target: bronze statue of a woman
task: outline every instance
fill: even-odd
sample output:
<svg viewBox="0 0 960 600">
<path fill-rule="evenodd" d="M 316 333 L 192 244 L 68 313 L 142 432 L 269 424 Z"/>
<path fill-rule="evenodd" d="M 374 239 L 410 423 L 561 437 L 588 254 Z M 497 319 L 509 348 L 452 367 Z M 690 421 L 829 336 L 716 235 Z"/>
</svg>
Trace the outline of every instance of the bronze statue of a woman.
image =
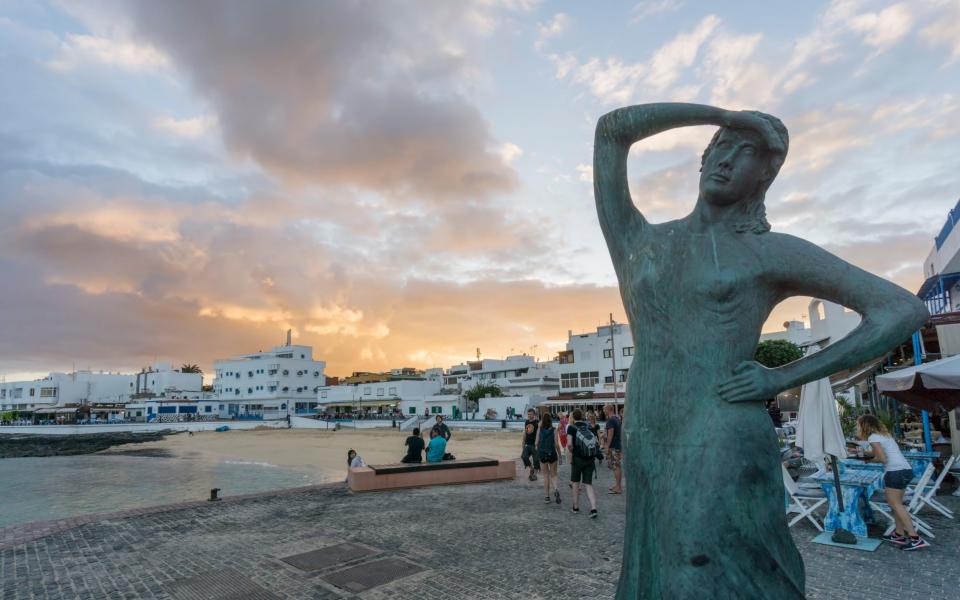
<svg viewBox="0 0 960 600">
<path fill-rule="evenodd" d="M 604 115 L 597 124 L 594 155 L 595 196 L 601 226 L 612 258 L 635 343 L 635 354 L 628 378 L 625 423 L 626 529 L 618 599 L 787 599 L 804 597 L 804 566 L 785 522 L 782 476 L 775 433 L 762 401 L 784 390 L 874 358 L 906 339 L 923 324 L 927 314 L 921 302 L 907 291 L 851 265 L 816 246 L 793 236 L 769 232 L 763 198 L 787 155 L 788 133 L 780 120 L 767 114 L 690 104 L 660 103 L 625 107 Z M 720 126 L 703 155 L 697 205 L 688 217 L 660 224 L 648 223 L 630 197 L 626 164 L 631 144 L 668 129 L 694 125 Z M 752 361 L 763 323 L 779 301 L 799 295 L 823 298 L 851 308 L 863 316 L 860 327 L 822 351 L 774 370 Z"/>
</svg>

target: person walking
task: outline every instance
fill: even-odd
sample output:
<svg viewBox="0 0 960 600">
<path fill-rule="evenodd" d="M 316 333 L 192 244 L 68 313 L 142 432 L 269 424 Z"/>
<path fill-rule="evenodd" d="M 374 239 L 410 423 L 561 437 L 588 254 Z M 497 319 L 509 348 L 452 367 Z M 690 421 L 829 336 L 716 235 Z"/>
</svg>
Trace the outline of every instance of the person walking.
<svg viewBox="0 0 960 600">
<path fill-rule="evenodd" d="M 613 494 L 622 494 L 622 446 L 621 442 L 622 424 L 620 417 L 616 415 L 616 410 L 612 404 L 605 404 L 604 411 L 606 416 L 605 431 L 605 440 L 604 455 L 607 461 L 608 467 L 614 471 L 614 485 L 609 489 L 608 493 Z"/>
<path fill-rule="evenodd" d="M 884 425 L 873 415 L 861 415 L 857 421 L 857 437 L 870 443 L 872 455 L 867 458 L 868 462 L 876 462 L 884 464 L 884 494 L 895 520 L 895 530 L 887 535 L 883 535 L 882 539 L 895 545 L 906 551 L 913 551 L 928 547 L 929 543 L 919 536 L 914 527 L 911 515 L 903 504 L 903 497 L 907 486 L 913 478 L 913 472 L 910 464 L 906 461 L 897 444 Z"/>
<path fill-rule="evenodd" d="M 561 445 L 561 449 L 559 463 L 563 465 L 564 459 L 564 454 L 566 453 L 568 446 L 568 438 L 567 429 L 570 423 L 568 416 L 568 413 L 561 413 L 559 421 L 559 426 L 560 434 L 559 438 Z"/>
<path fill-rule="evenodd" d="M 557 504 L 561 504 L 561 498 L 558 486 L 558 479 L 557 470 L 558 464 L 559 433 L 557 429 L 553 427 L 552 418 L 549 413 L 544 413 L 541 420 L 536 442 L 537 455 L 542 468 L 546 504 L 551 502 L 551 481 L 553 482 L 554 498 Z"/>
<path fill-rule="evenodd" d="M 524 433 L 522 437 L 521 452 L 521 458 L 525 467 L 529 469 L 529 473 L 528 477 L 529 481 L 536 481 L 537 477 L 536 472 L 540 470 L 540 465 L 539 458 L 536 451 L 537 433 L 539 424 L 536 418 L 536 411 L 532 408 L 527 409 L 527 419 L 524 426 Z"/>
<path fill-rule="evenodd" d="M 572 416 L 573 423 L 567 427 L 567 435 L 569 439 L 572 457 L 571 462 L 572 501 L 573 505 L 572 510 L 575 514 L 580 512 L 579 505 L 579 497 L 581 486 L 585 489 L 590 505 L 590 517 L 595 519 L 598 515 L 596 503 L 596 495 L 592 483 L 596 465 L 595 459 L 599 444 L 597 439 L 583 419 L 582 409 L 574 409 Z"/>
</svg>

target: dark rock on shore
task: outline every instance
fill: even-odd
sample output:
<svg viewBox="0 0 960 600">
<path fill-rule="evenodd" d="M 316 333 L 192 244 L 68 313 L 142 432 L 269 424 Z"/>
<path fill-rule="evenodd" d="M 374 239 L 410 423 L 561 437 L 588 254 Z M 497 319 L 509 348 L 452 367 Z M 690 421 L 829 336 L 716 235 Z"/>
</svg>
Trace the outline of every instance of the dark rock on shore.
<svg viewBox="0 0 960 600">
<path fill-rule="evenodd" d="M 123 432 L 68 435 L 21 435 L 17 434 L 0 436 L 0 458 L 37 457 L 59 456 L 89 454 L 105 450 L 114 446 L 160 440 L 173 432 L 166 430 L 158 432 L 147 432 L 137 433 Z"/>
</svg>

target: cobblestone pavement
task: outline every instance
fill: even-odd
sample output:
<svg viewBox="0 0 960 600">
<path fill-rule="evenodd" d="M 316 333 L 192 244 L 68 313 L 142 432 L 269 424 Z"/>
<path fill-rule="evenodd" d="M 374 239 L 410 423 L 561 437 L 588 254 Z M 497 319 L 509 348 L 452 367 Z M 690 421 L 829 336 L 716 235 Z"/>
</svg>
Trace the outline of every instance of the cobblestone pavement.
<svg viewBox="0 0 960 600">
<path fill-rule="evenodd" d="M 543 503 L 542 486 L 522 478 L 517 481 L 354 495 L 338 484 L 230 499 L 220 503 L 194 502 L 92 518 L 0 530 L 0 596 L 5 600 L 53 598 L 110 599 L 343 598 L 478 598 L 612 598 L 620 561 L 624 497 L 601 494 L 599 519 L 570 513 L 570 490 L 564 489 L 563 505 Z M 809 599 L 960 598 L 960 523 L 929 514 L 937 536 L 931 548 L 911 555 L 885 545 L 871 553 L 812 544 L 816 530 L 804 523 L 792 529 L 806 563 Z M 342 562 L 320 564 L 316 570 L 303 570 L 305 559 L 284 562 L 283 558 L 345 543 L 349 551 Z M 389 575 L 388 567 L 414 573 L 367 590 L 370 574 Z M 610 476 L 605 469 L 597 489 L 605 492 Z M 378 564 L 376 568 L 347 571 L 351 566 Z M 947 505 L 960 509 L 956 498 L 945 498 Z"/>
</svg>

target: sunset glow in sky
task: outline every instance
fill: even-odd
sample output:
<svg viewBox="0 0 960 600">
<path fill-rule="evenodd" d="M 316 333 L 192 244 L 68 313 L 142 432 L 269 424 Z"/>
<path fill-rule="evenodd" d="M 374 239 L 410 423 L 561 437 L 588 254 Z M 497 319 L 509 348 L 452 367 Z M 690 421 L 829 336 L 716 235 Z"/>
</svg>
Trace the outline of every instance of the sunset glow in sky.
<svg viewBox="0 0 960 600">
<path fill-rule="evenodd" d="M 563 348 L 568 330 L 585 331 L 624 312 L 592 202 L 592 137 L 597 117 L 618 106 L 652 101 L 687 101 L 775 113 L 791 131 L 790 155 L 766 199 L 772 228 L 811 240 L 855 264 L 916 291 L 932 241 L 960 192 L 960 0 L 718 3 L 674 0 L 589 3 L 524 0 L 345 2 L 126 1 L 42 2 L 0 1 L 0 374 L 8 379 L 74 368 L 133 370 L 157 360 L 199 364 L 209 374 L 213 359 L 279 345 L 290 327 L 296 343 L 311 344 L 331 375 L 404 366 L 448 366 L 482 352 L 487 358 L 528 351 L 546 360 Z M 688 127 L 637 144 L 629 162 L 634 200 L 655 223 L 686 215 L 696 202 L 700 155 L 714 130 Z M 806 299 L 780 304 L 766 325 L 769 332 L 806 313 Z"/>
</svg>

